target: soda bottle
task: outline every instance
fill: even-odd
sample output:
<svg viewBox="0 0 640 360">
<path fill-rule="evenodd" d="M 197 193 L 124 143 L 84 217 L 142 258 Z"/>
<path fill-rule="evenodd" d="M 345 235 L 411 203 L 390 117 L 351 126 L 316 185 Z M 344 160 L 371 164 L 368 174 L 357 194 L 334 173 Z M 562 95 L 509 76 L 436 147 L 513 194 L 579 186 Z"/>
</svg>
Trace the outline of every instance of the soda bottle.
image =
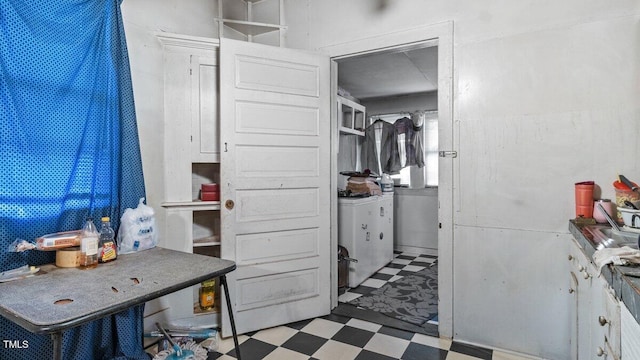
<svg viewBox="0 0 640 360">
<path fill-rule="evenodd" d="M 99 238 L 97 230 L 95 226 L 91 217 L 88 217 L 82 229 L 81 248 L 80 269 L 86 269 L 95 268 L 98 263 L 98 246 Z"/>
</svg>

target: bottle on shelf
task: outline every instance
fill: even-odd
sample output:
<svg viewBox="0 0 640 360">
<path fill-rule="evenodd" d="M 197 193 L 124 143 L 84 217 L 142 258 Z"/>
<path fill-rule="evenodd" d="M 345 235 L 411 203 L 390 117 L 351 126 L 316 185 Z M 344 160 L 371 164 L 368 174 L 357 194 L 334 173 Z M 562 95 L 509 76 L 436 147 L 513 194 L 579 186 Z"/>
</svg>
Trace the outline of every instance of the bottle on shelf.
<svg viewBox="0 0 640 360">
<path fill-rule="evenodd" d="M 117 248 L 115 238 L 115 233 L 110 224 L 110 217 L 102 217 L 101 219 L 102 223 L 99 235 L 98 260 L 100 263 L 104 263 L 115 260 L 117 257 Z"/>
<path fill-rule="evenodd" d="M 86 269 L 95 268 L 98 263 L 98 248 L 99 236 L 92 217 L 88 217 L 82 229 L 81 248 L 80 269 Z"/>
<path fill-rule="evenodd" d="M 201 283 L 201 286 L 199 290 L 199 304 L 201 309 L 206 311 L 214 308 L 215 302 L 215 279 L 210 279 Z"/>
</svg>

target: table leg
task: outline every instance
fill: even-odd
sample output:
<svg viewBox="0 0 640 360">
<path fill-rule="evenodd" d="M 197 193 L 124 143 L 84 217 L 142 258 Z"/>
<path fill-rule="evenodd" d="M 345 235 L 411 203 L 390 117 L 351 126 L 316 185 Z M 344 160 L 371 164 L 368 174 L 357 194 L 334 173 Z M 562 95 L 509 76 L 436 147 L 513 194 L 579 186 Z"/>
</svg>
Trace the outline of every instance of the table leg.
<svg viewBox="0 0 640 360">
<path fill-rule="evenodd" d="M 55 333 L 51 333 L 51 338 L 53 342 L 53 360 L 62 360 L 62 332 L 53 332 Z"/>
<path fill-rule="evenodd" d="M 226 279 L 226 275 L 221 275 L 220 278 L 221 284 L 224 288 L 225 297 L 227 305 L 227 308 L 229 316 L 234 342 L 236 353 L 237 360 L 241 360 L 240 349 L 238 341 L 236 329 L 232 309 L 230 297 Z"/>
</svg>

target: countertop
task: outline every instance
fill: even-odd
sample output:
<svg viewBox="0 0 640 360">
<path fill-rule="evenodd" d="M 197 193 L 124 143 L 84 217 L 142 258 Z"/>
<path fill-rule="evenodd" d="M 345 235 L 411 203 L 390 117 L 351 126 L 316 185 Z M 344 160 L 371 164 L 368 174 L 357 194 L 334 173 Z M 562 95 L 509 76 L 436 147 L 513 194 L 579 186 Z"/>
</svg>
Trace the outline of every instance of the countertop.
<svg viewBox="0 0 640 360">
<path fill-rule="evenodd" d="M 624 273 L 635 272 L 640 273 L 640 266 L 617 266 L 609 264 L 602 267 L 602 275 L 612 288 L 615 293 L 616 297 L 620 299 L 626 306 L 639 324 L 640 322 L 640 278 L 623 275 Z M 574 221 L 570 219 L 569 226 L 569 230 L 584 250 L 588 257 L 592 259 L 596 250 L 588 239 L 589 233 L 583 233 L 582 226 L 578 224 Z"/>
</svg>

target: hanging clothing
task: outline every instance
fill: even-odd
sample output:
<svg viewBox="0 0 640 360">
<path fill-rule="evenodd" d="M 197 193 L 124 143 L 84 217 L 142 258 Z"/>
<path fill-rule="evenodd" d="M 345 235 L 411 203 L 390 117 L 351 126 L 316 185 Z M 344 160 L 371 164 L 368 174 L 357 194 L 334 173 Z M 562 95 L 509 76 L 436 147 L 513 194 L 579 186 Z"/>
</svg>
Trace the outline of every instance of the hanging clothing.
<svg viewBox="0 0 640 360">
<path fill-rule="evenodd" d="M 98 219 L 110 215 L 114 228 L 118 227 L 121 215 L 126 208 L 134 208 L 145 193 L 129 63 L 119 0 L 76 1 L 72 0 L 2 0 L 0 7 L 0 159 L 0 248 L 5 249 L 17 238 L 28 240 L 54 232 L 80 229 L 88 216 Z M 148 359 L 142 344 L 143 313 L 144 305 L 67 330 L 63 335 L 63 359 Z M 28 348 L 5 348 L 0 351 L 0 358 L 18 360 L 44 359 L 52 357 L 51 339 L 48 335 L 34 334 L 0 316 L 0 339 L 28 340 Z M 0 252 L 0 272 L 26 265 L 37 265 L 54 262 L 56 252 L 32 251 L 22 253 Z"/>
<path fill-rule="evenodd" d="M 405 155 L 399 159 L 403 167 L 416 165 L 421 169 L 424 165 L 424 152 L 422 142 L 422 126 L 418 127 L 414 125 L 414 121 L 406 116 L 395 121 L 393 125 L 396 131 L 398 139 L 399 154 Z"/>
<path fill-rule="evenodd" d="M 365 129 L 365 134 L 361 156 L 362 169 L 369 169 L 373 172 L 379 175 L 383 173 L 392 174 L 398 174 L 401 168 L 398 152 L 395 127 L 391 124 L 381 120 L 377 120 Z M 376 127 L 379 131 L 379 147 L 376 141 Z"/>
</svg>

